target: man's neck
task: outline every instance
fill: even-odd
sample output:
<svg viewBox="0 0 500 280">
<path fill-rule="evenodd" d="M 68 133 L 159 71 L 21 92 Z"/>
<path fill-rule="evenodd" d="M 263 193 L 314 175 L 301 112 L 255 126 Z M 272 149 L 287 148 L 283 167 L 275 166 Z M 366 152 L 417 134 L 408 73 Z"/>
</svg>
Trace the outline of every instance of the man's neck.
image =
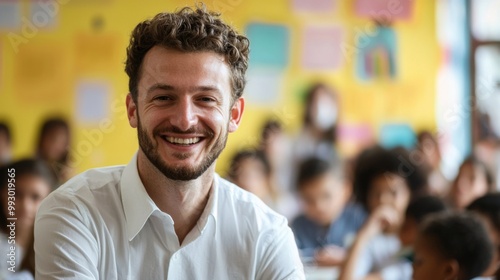
<svg viewBox="0 0 500 280">
<path fill-rule="evenodd" d="M 189 232 L 195 227 L 207 204 L 209 197 L 210 190 L 213 184 L 214 174 L 214 164 L 206 170 L 206 172 L 196 179 L 189 181 L 175 181 L 166 177 L 148 160 L 146 156 L 139 151 L 138 160 L 138 169 L 139 175 L 148 194 L 160 210 L 170 215 L 174 221 L 174 228 L 179 240 L 179 244 L 181 244 Z"/>
</svg>

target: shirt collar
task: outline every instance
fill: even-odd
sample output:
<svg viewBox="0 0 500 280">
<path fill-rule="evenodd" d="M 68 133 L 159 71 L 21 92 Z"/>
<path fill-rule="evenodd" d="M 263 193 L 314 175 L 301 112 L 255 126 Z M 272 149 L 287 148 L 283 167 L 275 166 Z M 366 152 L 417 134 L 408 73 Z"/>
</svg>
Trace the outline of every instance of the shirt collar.
<svg viewBox="0 0 500 280">
<path fill-rule="evenodd" d="M 144 225 L 149 217 L 155 210 L 159 210 L 155 203 L 152 200 L 147 193 L 138 173 L 137 164 L 137 152 L 122 173 L 120 186 L 121 190 L 121 196 L 126 220 L 127 236 L 130 241 L 137 235 Z"/>
<path fill-rule="evenodd" d="M 121 177 L 120 185 L 122 202 L 125 215 L 128 241 L 131 241 L 137 235 L 153 212 L 160 211 L 154 202 L 147 193 L 143 184 L 139 176 L 137 165 L 137 153 L 136 153 L 124 170 Z M 197 224 L 198 230 L 202 233 L 206 227 L 209 217 L 212 216 L 215 226 L 217 222 L 218 206 L 219 184 L 221 180 L 218 174 L 214 174 L 214 181 L 210 191 L 209 199 L 205 208 Z"/>
</svg>

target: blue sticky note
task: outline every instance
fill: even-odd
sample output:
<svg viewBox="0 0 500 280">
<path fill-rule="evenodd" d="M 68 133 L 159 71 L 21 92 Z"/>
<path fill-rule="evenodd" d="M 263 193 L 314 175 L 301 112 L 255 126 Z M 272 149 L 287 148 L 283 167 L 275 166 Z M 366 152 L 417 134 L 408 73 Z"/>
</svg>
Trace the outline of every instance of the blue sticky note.
<svg viewBox="0 0 500 280">
<path fill-rule="evenodd" d="M 408 149 L 414 148 L 417 142 L 415 133 L 411 127 L 407 124 L 386 124 L 381 127 L 379 136 L 380 140 L 379 141 L 381 145 L 385 148 L 393 148 L 398 146 L 402 146 Z"/>
<path fill-rule="evenodd" d="M 12 1 L 14 2 L 0 2 L 0 29 L 15 29 L 21 26 L 21 6 L 20 2 L 16 1 Z"/>
<path fill-rule="evenodd" d="M 281 69 L 285 68 L 287 66 L 289 58 L 289 32 L 288 28 L 282 25 L 277 25 L 258 23 L 250 23 L 246 29 L 246 33 L 250 41 L 250 67 L 259 66 L 271 67 Z"/>
</svg>

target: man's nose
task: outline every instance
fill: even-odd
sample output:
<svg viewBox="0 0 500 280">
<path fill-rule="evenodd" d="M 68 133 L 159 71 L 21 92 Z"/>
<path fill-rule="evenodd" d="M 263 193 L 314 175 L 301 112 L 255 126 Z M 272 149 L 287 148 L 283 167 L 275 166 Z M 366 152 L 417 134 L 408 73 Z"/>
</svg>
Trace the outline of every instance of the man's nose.
<svg viewBox="0 0 500 280">
<path fill-rule="evenodd" d="M 173 111 L 174 111 L 171 117 L 171 124 L 176 127 L 184 131 L 185 131 L 193 127 L 197 122 L 197 115 L 195 111 L 196 110 L 195 106 L 192 101 L 187 98 L 181 98 L 177 103 Z"/>
</svg>

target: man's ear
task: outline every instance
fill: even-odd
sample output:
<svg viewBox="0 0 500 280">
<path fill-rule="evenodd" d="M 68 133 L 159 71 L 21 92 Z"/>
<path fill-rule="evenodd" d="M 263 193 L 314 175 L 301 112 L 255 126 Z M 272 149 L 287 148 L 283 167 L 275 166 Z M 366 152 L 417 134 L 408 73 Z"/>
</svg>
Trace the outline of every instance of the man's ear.
<svg viewBox="0 0 500 280">
<path fill-rule="evenodd" d="M 445 280 L 454 280 L 459 279 L 460 273 L 460 268 L 458 262 L 455 260 L 449 260 L 444 268 L 445 270 L 444 269 Z"/>
<path fill-rule="evenodd" d="M 243 97 L 239 97 L 234 103 L 230 111 L 230 117 L 228 131 L 231 132 L 235 132 L 237 129 L 241 121 L 244 109 L 245 102 Z"/>
<path fill-rule="evenodd" d="M 137 108 L 136 104 L 133 99 L 130 93 L 129 93 L 126 98 L 126 100 L 127 114 L 130 126 L 134 128 L 137 128 L 137 122 L 138 124 L 137 117 Z"/>
</svg>

